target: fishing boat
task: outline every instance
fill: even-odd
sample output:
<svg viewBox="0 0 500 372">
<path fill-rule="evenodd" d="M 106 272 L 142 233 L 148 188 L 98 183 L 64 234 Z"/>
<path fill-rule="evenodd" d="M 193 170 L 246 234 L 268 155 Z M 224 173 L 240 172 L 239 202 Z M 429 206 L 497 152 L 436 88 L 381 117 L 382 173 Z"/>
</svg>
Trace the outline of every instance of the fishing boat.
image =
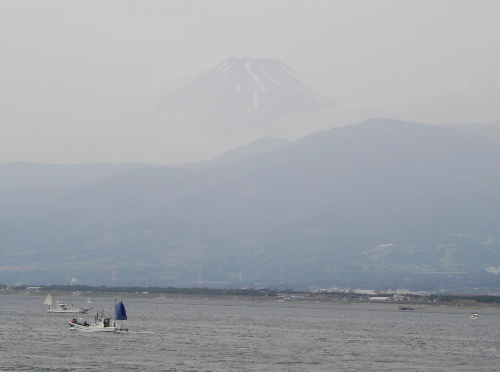
<svg viewBox="0 0 500 372">
<path fill-rule="evenodd" d="M 105 332 L 128 332 L 128 327 L 123 327 L 123 324 L 117 322 L 120 320 L 127 320 L 127 316 L 126 311 L 124 304 L 121 302 L 116 305 L 115 303 L 115 317 L 113 318 L 107 317 L 104 315 L 104 311 L 96 315 L 94 323 L 90 324 L 85 321 L 78 320 L 74 318 L 70 321 L 70 325 L 71 329 L 84 331 Z"/>
<path fill-rule="evenodd" d="M 47 312 L 52 313 L 86 313 L 92 308 L 84 308 L 78 307 L 68 306 L 63 302 L 57 300 L 55 304 L 53 304 L 53 300 L 51 294 L 49 293 L 46 298 L 43 304 L 48 306 Z"/>
</svg>

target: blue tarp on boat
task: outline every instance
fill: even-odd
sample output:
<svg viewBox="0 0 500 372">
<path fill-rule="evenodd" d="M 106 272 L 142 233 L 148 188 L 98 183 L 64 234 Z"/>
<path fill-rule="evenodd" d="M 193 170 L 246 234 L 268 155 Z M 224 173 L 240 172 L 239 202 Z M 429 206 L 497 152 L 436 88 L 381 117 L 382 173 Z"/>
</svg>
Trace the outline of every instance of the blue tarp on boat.
<svg viewBox="0 0 500 372">
<path fill-rule="evenodd" d="M 123 303 L 121 301 L 116 307 L 116 320 L 127 320 L 127 316 L 125 307 Z"/>
</svg>

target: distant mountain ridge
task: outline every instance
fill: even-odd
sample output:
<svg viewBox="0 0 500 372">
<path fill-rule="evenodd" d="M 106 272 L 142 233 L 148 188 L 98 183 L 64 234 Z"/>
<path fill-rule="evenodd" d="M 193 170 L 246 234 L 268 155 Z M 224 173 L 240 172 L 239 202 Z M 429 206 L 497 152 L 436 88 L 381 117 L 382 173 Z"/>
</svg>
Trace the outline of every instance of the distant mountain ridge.
<svg viewBox="0 0 500 372">
<path fill-rule="evenodd" d="M 199 120 L 207 122 L 251 122 L 268 122 L 282 117 L 314 111 L 336 105 L 333 99 L 324 94 L 318 92 L 307 79 L 297 74 L 290 68 L 280 61 L 268 59 L 255 59 L 231 57 L 194 81 L 190 85 L 169 97 L 166 102 L 167 106 L 175 110 L 182 110 L 194 114 Z"/>
<path fill-rule="evenodd" d="M 88 183 L 88 184 L 100 182 L 120 172 L 125 172 L 140 168 L 151 168 L 160 167 L 160 165 L 139 163 L 126 163 L 115 165 L 106 163 L 84 164 L 46 164 L 27 162 L 11 162 L 13 163 L 0 164 L 0 189 L 9 189 L 26 186 L 63 187 L 71 186 Z"/>
<path fill-rule="evenodd" d="M 406 288 L 437 290 L 454 286 L 487 288 L 498 287 L 496 276 L 486 269 L 500 267 L 500 144 L 449 128 L 384 119 L 376 119 L 307 136 L 288 145 L 213 167 L 196 170 L 171 168 L 139 169 L 117 174 L 99 183 L 75 186 L 54 195 L 49 203 L 17 201 L 13 193 L 10 203 L 0 205 L 0 257 L 11 278 L 24 276 L 32 283 L 69 282 L 73 276 L 89 284 L 111 284 L 113 266 L 116 285 L 209 286 L 213 284 L 304 288 L 315 285 L 330 286 L 384 288 L 404 279 Z"/>
<path fill-rule="evenodd" d="M 249 158 L 256 155 L 263 154 L 291 145 L 292 141 L 276 138 L 264 137 L 244 146 L 239 146 L 210 160 L 209 164 L 227 164 L 232 163 Z"/>
<path fill-rule="evenodd" d="M 449 127 L 463 132 L 478 135 L 487 138 L 499 144 L 500 144 L 500 120 L 489 124 L 464 123 L 457 123 L 445 124 Z"/>
</svg>

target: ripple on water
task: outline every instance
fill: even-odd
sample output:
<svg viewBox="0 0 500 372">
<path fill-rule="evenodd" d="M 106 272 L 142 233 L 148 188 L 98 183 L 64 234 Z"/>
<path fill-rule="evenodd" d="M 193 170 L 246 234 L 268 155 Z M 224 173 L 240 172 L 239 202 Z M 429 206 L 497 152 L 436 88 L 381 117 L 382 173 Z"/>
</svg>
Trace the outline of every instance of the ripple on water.
<svg viewBox="0 0 500 372">
<path fill-rule="evenodd" d="M 69 332 L 69 318 L 65 315 L 47 314 L 41 304 L 44 300 L 34 296 L 27 298 L 0 298 L 0 371 L 179 371 L 361 371 L 493 371 L 500 362 L 500 329 L 497 325 L 497 312 L 471 321 L 469 313 L 436 311 L 404 313 L 396 311 L 373 311 L 377 307 L 361 306 L 357 309 L 350 309 L 334 304 L 297 304 L 285 306 L 277 302 L 246 302 L 242 307 L 236 302 L 192 300 L 188 303 L 174 298 L 156 302 L 136 300 L 126 301 L 129 333 Z M 98 306 L 113 309 L 114 299 L 103 299 Z"/>
</svg>

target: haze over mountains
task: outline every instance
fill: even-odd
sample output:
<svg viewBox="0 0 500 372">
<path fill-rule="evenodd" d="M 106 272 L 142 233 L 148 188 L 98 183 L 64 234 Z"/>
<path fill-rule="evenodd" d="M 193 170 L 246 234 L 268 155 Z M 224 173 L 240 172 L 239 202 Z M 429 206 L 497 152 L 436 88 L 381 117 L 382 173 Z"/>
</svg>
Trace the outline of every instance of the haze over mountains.
<svg viewBox="0 0 500 372">
<path fill-rule="evenodd" d="M 209 161 L 168 166 L 135 163 L 121 164 L 54 165 L 19 162 L 0 165 L 0 282 L 46 284 L 128 285 L 305 288 L 317 286 L 386 289 L 399 282 L 401 287 L 434 290 L 498 289 L 496 270 L 500 265 L 500 138 L 500 122 L 485 126 L 458 124 L 434 126 L 388 119 L 375 119 L 311 134 L 294 141 L 266 136 L 215 157 Z M 207 133 L 228 131 L 228 136 L 246 133 L 248 138 L 288 123 L 287 118 L 302 114 L 311 121 L 317 111 L 337 105 L 332 99 L 314 90 L 307 82 L 280 61 L 229 58 L 163 103 L 174 112 L 198 121 Z"/>
<path fill-rule="evenodd" d="M 36 185 L 8 189 L 11 201 L 2 201 L 0 232 L 3 282 L 8 277 L 33 283 L 70 282 L 73 277 L 87 284 L 143 285 L 262 286 L 391 286 L 398 280 L 408 286 L 420 285 L 432 289 L 448 281 L 464 284 L 464 277 L 476 286 L 496 287 L 496 276 L 485 270 L 500 266 L 500 238 L 498 226 L 500 210 L 500 145 L 484 138 L 445 127 L 378 119 L 307 136 L 284 147 L 223 164 L 194 170 L 165 167 L 124 170 L 118 166 L 110 178 L 64 187 Z"/>
</svg>

